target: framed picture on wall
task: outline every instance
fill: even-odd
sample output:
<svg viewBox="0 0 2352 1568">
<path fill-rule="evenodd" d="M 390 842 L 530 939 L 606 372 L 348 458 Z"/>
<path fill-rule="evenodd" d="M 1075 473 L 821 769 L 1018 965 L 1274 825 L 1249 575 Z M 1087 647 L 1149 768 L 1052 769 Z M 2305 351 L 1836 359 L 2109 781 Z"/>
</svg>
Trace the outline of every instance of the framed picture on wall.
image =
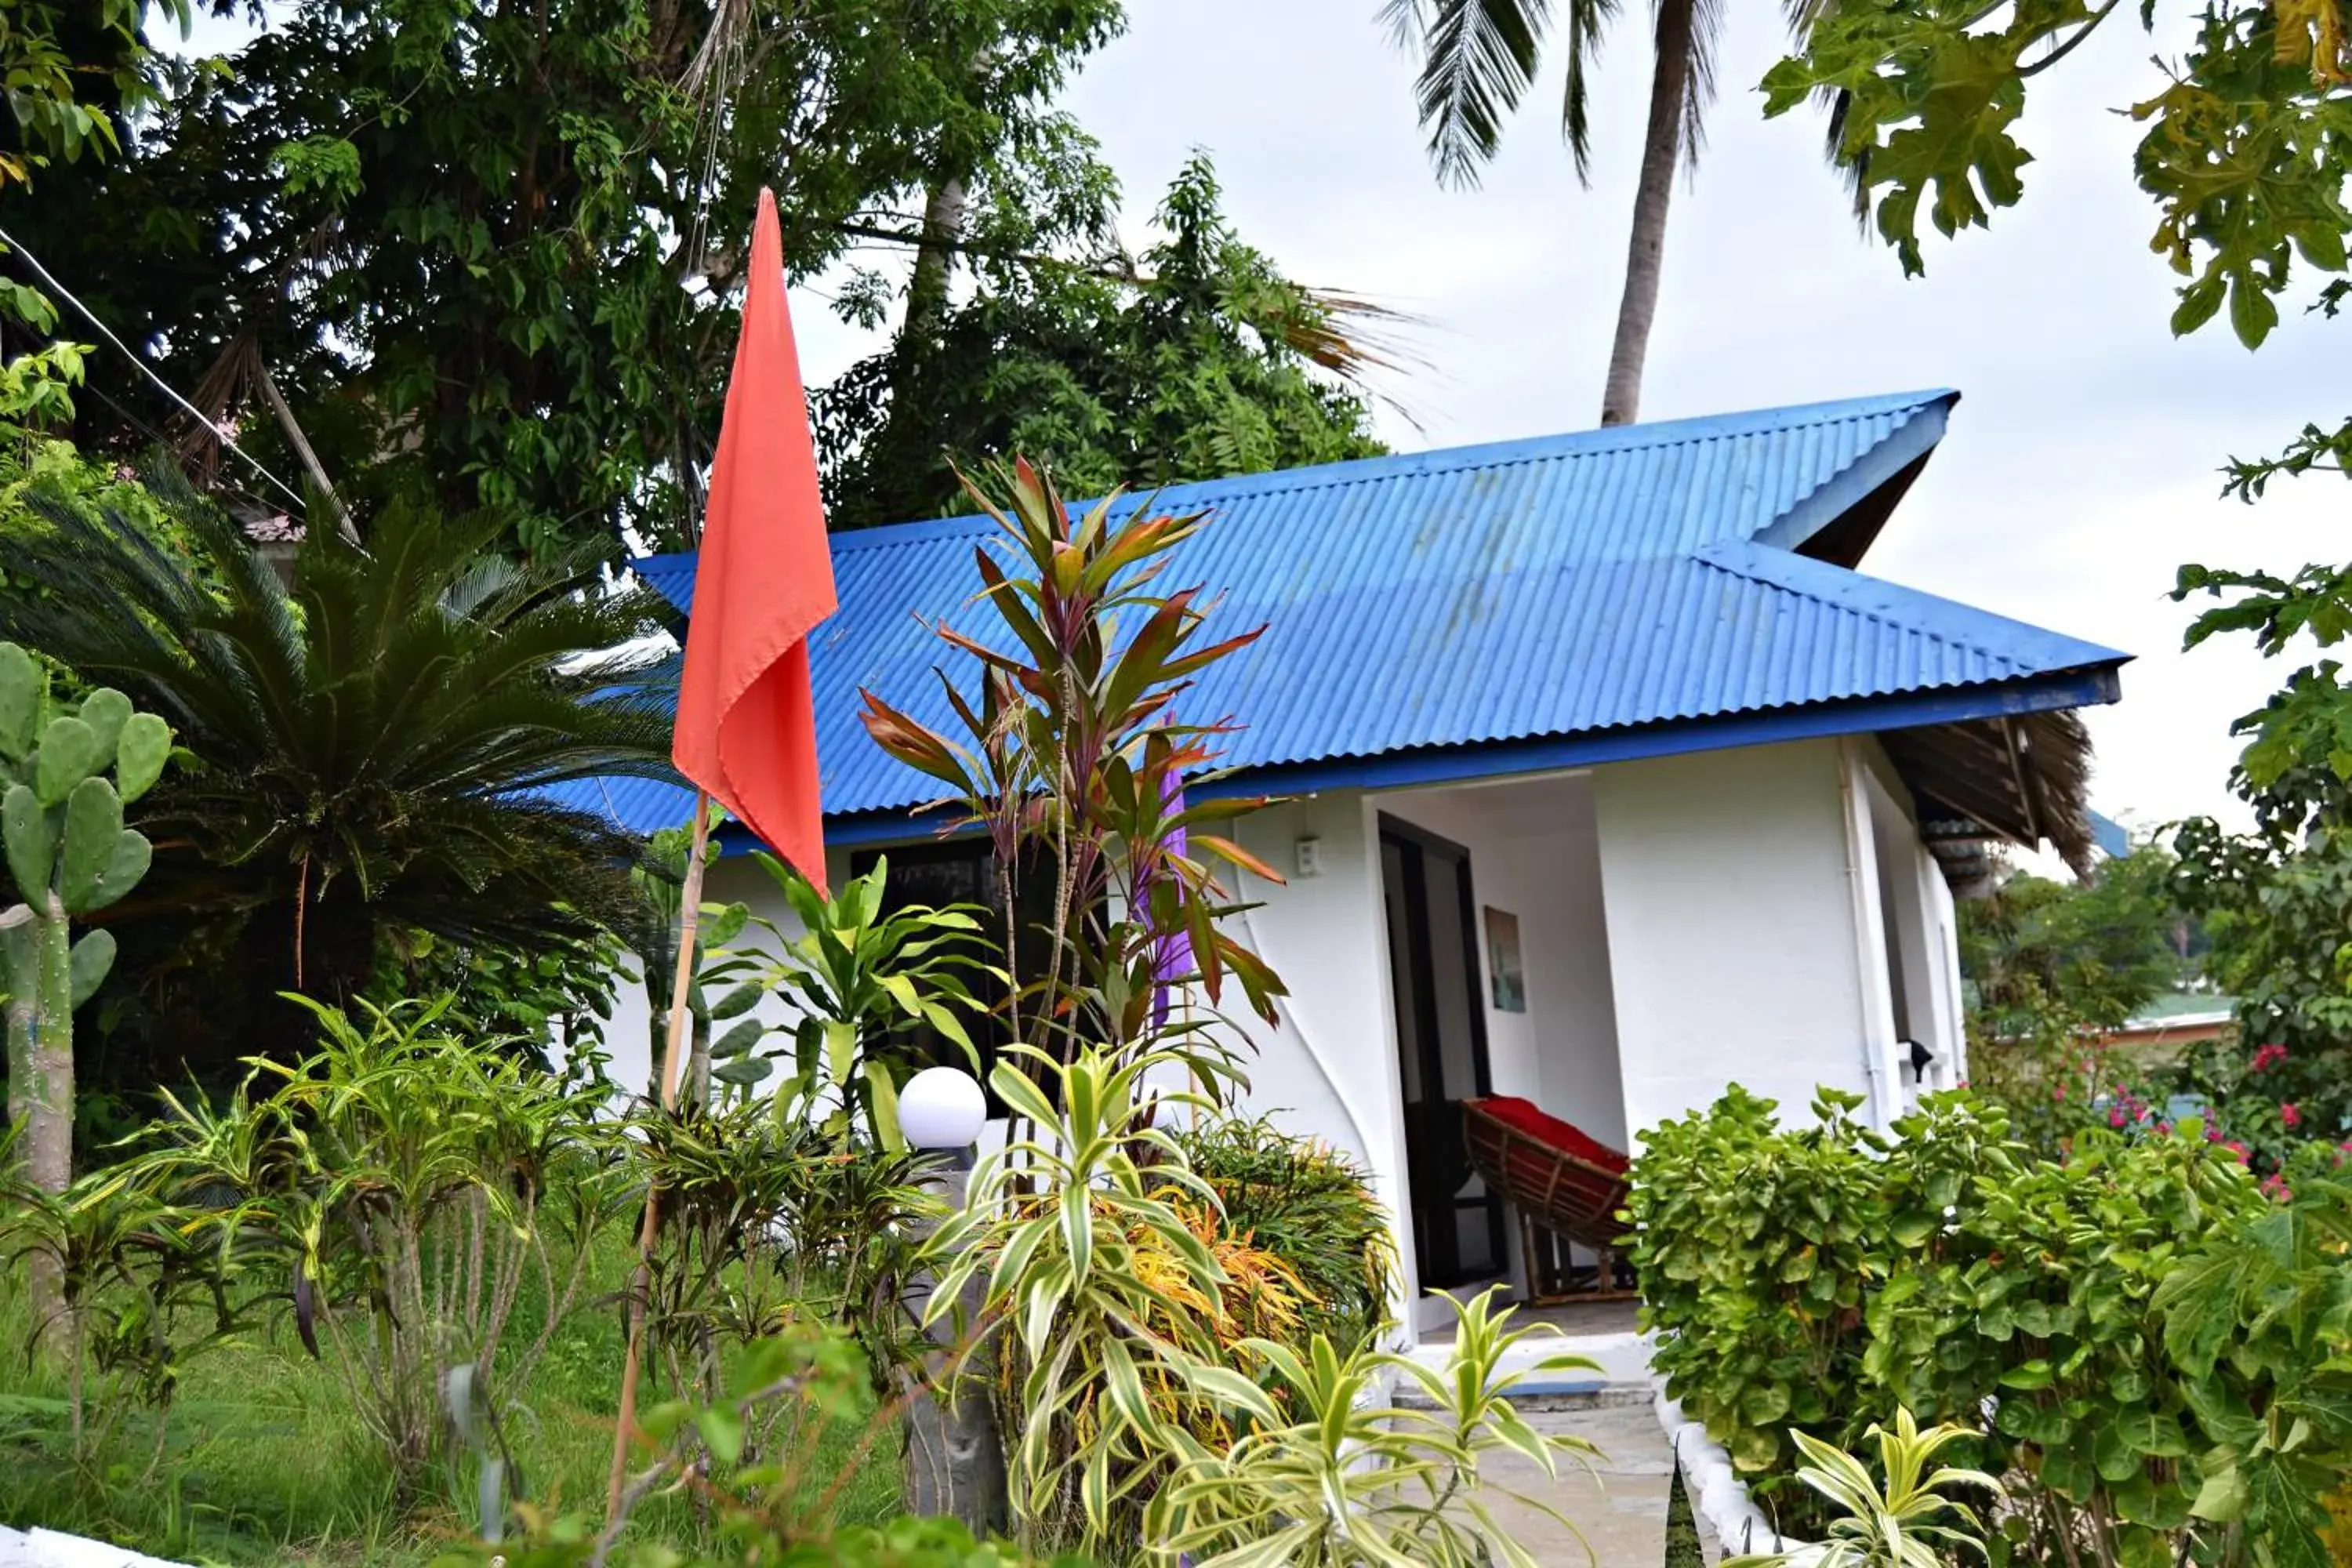
<svg viewBox="0 0 2352 1568">
<path fill-rule="evenodd" d="M 1487 906 L 1483 910 L 1493 1008 L 1501 1012 L 1522 1014 L 1527 1011 L 1527 994 L 1518 923 L 1516 914 Z"/>
</svg>

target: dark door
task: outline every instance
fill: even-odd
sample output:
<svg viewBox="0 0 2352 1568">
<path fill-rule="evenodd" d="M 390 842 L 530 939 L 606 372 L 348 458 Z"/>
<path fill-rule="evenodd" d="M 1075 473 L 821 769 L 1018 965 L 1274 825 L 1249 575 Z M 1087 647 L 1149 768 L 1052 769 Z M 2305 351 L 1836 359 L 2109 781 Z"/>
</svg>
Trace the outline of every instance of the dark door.
<svg viewBox="0 0 2352 1568">
<path fill-rule="evenodd" d="M 1421 1284 L 1426 1288 L 1452 1287 L 1496 1277 L 1505 1268 L 1501 1204 L 1468 1163 L 1460 1101 L 1489 1091 L 1491 1081 L 1485 1030 L 1469 857 L 1465 848 L 1385 816 L 1381 827 L 1384 894 L 1403 1099 L 1408 1183 Z"/>
</svg>

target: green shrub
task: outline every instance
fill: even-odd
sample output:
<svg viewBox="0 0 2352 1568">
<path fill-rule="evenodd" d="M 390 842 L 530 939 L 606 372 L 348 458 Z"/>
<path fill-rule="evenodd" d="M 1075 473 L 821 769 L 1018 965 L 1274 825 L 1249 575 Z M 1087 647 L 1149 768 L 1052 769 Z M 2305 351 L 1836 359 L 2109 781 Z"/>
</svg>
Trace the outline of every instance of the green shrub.
<svg viewBox="0 0 2352 1568">
<path fill-rule="evenodd" d="M 2315 1158 L 2265 1196 L 2232 1152 L 2189 1121 L 2170 1135 L 2131 1139 L 2094 1128 L 2077 1135 L 2064 1163 L 2041 1158 L 2011 1139 L 2005 1117 L 1966 1095 L 1935 1096 L 1885 1139 L 1852 1121 L 1853 1099 L 1823 1092 L 1813 1128 L 1781 1129 L 1770 1103 L 1736 1089 L 1714 1108 L 1654 1130 L 1635 1169 L 1632 1247 L 1669 1392 L 1725 1446 L 1796 1534 L 1816 1532 L 1789 1472 L 1790 1428 L 1843 1449 L 1856 1447 L 1871 1412 L 1899 1406 L 1970 1429 L 1980 1467 L 2010 1479 L 2013 1498 L 1994 1548 L 2026 1561 L 2113 1563 L 2324 1563 L 2322 1500 L 2352 1459 L 2352 1327 L 2339 1303 L 2352 1233 L 2352 1190 Z"/>
<path fill-rule="evenodd" d="M 1175 1136 L 1195 1172 L 1214 1191 L 1223 1206 L 1223 1231 L 1272 1254 L 1289 1266 L 1313 1298 L 1302 1305 L 1297 1344 L 1302 1347 L 1321 1333 L 1345 1352 L 1364 1344 L 1387 1320 L 1394 1289 L 1395 1263 L 1392 1235 L 1385 1211 L 1370 1190 L 1369 1176 L 1349 1155 L 1318 1140 L 1291 1136 L 1267 1120 L 1211 1118 L 1180 1130 Z"/>
<path fill-rule="evenodd" d="M 362 1022 L 307 1001 L 320 1027 L 319 1050 L 292 1066 L 256 1058 L 252 1079 L 222 1108 L 165 1096 L 170 1113 L 152 1130 L 149 1147 L 110 1173 L 107 1186 L 189 1211 L 183 1233 L 235 1267 L 244 1287 L 290 1302 L 303 1344 L 343 1380 L 355 1424 L 370 1436 L 404 1497 L 417 1486 L 444 1431 L 452 1371 L 466 1366 L 469 1391 L 488 1399 L 495 1384 L 525 1381 L 581 1297 L 598 1233 L 626 1211 L 619 1128 L 601 1116 L 606 1085 L 562 1080 L 520 1060 L 500 1042 L 476 1042 L 446 1032 L 446 999 L 371 1011 Z M 536 1322 L 516 1317 L 527 1283 L 536 1281 Z"/>
</svg>

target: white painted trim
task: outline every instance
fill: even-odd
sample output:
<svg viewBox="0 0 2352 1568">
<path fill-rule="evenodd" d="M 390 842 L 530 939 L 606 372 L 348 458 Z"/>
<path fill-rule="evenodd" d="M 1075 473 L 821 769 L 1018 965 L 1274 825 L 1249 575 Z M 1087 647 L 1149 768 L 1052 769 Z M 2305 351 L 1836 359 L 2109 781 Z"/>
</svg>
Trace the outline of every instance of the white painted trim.
<svg viewBox="0 0 2352 1568">
<path fill-rule="evenodd" d="M 1901 1111 L 1900 1077 L 1895 1063 L 1895 1026 L 1890 982 L 1886 971 L 1886 942 L 1879 898 L 1875 829 L 1869 812 L 1867 763 L 1849 739 L 1838 742 L 1838 774 L 1845 829 L 1845 872 L 1853 922 L 1854 952 L 1860 1004 L 1858 1024 L 1872 1126 L 1885 1132 Z"/>
</svg>

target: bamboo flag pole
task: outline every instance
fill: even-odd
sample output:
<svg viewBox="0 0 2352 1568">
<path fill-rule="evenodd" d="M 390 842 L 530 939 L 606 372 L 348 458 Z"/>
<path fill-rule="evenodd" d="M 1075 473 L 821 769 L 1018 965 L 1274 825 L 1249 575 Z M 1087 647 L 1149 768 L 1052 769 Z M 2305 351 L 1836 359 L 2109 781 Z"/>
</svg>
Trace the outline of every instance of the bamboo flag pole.
<svg viewBox="0 0 2352 1568">
<path fill-rule="evenodd" d="M 682 911 L 660 1086 L 660 1107 L 666 1113 L 676 1110 L 681 1066 L 687 1050 L 690 1016 L 688 999 L 692 980 L 709 830 L 709 796 L 698 789 L 690 845 L 681 893 Z M 620 1511 L 630 1446 L 633 1439 L 652 1259 L 660 1226 L 660 1191 L 657 1182 L 649 1182 L 639 1240 L 639 1256 L 630 1289 L 628 1331 L 614 1448 L 609 1474 L 606 1518 L 608 1529 Z"/>
</svg>

